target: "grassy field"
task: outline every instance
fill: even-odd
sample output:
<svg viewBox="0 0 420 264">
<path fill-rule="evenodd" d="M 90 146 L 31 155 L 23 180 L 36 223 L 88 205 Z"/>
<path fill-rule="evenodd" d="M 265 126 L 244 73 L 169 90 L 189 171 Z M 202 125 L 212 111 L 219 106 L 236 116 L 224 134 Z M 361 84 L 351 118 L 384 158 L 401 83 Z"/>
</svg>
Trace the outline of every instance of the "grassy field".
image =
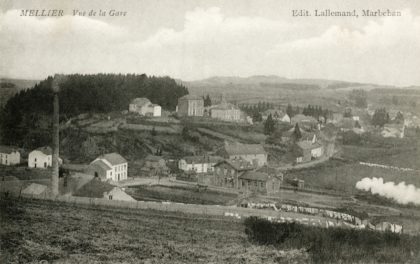
<svg viewBox="0 0 420 264">
<path fill-rule="evenodd" d="M 225 193 L 222 193 L 210 190 L 202 190 L 198 191 L 197 187 L 175 187 L 155 185 L 156 186 L 147 186 L 143 185 L 130 188 L 128 191 L 132 197 L 138 200 L 167 201 L 184 203 L 197 204 L 205 204 L 224 205 L 237 198 L 237 195 Z"/>
<path fill-rule="evenodd" d="M 176 213 L 160 212 L 149 210 L 137 211 L 109 209 L 100 209 L 77 207 L 70 205 L 39 201 L 28 202 L 0 200 L 1 238 L 1 250 L 0 263 L 38 263 L 42 260 L 57 263 L 256 263 L 305 263 L 309 261 L 308 253 L 303 249 L 278 250 L 270 246 L 257 245 L 249 241 L 244 231 L 244 227 L 240 222 L 221 217 L 206 217 Z"/>
<path fill-rule="evenodd" d="M 298 225 L 278 224 L 273 226 L 266 221 L 244 221 L 223 217 L 207 216 L 148 210 L 135 210 L 111 208 L 101 208 L 37 200 L 22 200 L 0 199 L 0 211 L 1 227 L 0 232 L 1 244 L 0 263 L 38 263 L 42 260 L 57 263 L 356 263 L 381 263 L 385 262 L 400 263 L 418 263 L 420 242 L 419 237 L 340 229 L 322 229 Z"/>
<path fill-rule="evenodd" d="M 355 186 L 358 181 L 366 177 L 370 178 L 375 177 L 382 177 L 385 182 L 392 181 L 396 183 L 404 181 L 408 184 L 413 184 L 418 187 L 420 186 L 420 172 L 407 172 L 390 169 L 371 167 L 358 164 L 358 162 L 354 162 L 348 163 L 339 161 L 331 160 L 327 162 L 311 168 L 291 171 L 286 173 L 285 178 L 292 179 L 296 177 L 305 180 L 305 186 L 330 190 L 336 190 L 348 194 L 353 194 L 356 190 Z"/>
</svg>

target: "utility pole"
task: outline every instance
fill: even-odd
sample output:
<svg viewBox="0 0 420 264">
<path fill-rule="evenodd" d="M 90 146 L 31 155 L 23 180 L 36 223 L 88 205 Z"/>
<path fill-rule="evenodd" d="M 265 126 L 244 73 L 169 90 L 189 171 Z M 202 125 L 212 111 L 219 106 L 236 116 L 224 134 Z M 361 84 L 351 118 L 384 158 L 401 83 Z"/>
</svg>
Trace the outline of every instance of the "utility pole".
<svg viewBox="0 0 420 264">
<path fill-rule="evenodd" d="M 58 95 L 59 91 L 59 86 L 64 76 L 56 74 L 54 77 L 52 84 L 52 88 L 54 96 L 53 101 L 53 131 L 52 136 L 53 144 L 52 167 L 51 190 L 52 197 L 58 196 L 59 192 L 58 185 L 59 187 L 59 128 L 59 99 Z"/>
</svg>

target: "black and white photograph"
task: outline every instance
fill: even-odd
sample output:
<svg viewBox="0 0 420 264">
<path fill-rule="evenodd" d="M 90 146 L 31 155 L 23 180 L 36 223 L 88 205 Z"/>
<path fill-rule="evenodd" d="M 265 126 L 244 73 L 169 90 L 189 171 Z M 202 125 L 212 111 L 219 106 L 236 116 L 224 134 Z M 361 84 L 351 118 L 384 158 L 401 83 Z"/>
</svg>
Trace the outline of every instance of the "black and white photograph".
<svg viewBox="0 0 420 264">
<path fill-rule="evenodd" d="M 278 263 L 420 263 L 420 2 L 406 0 L 1 0 L 0 5 L 0 263 L 107 263 L 273 264 Z"/>
</svg>

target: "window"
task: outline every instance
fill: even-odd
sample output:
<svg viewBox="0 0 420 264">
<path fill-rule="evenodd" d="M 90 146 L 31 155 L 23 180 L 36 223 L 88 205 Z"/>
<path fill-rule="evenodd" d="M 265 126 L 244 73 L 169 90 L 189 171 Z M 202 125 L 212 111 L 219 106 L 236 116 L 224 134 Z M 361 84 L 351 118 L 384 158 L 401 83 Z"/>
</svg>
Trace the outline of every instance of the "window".
<svg viewBox="0 0 420 264">
<path fill-rule="evenodd" d="M 37 162 L 37 158 L 35 158 L 34 161 Z"/>
</svg>

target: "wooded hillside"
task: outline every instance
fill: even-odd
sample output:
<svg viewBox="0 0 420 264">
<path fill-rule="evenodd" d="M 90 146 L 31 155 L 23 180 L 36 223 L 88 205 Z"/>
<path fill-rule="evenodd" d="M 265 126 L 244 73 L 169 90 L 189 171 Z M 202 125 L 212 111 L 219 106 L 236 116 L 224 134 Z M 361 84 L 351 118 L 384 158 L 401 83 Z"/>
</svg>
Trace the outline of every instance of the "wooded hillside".
<svg viewBox="0 0 420 264">
<path fill-rule="evenodd" d="M 149 77 L 144 74 L 139 75 L 131 74 L 126 75 L 118 74 L 102 74 L 86 75 L 74 74 L 67 77 L 61 88 L 59 95 L 60 101 L 60 119 L 64 120 L 82 113 L 104 113 L 128 109 L 129 102 L 135 97 L 147 97 L 153 103 L 160 104 L 164 110 L 175 110 L 178 98 L 189 93 L 184 86 L 178 84 L 172 79 L 168 77 Z M 35 85 L 32 89 L 21 91 L 10 99 L 0 113 L 0 131 L 3 144 L 33 147 L 38 145 L 49 144 L 51 122 L 49 117 L 52 113 L 52 102 L 53 94 L 51 88 L 52 76 Z"/>
</svg>

